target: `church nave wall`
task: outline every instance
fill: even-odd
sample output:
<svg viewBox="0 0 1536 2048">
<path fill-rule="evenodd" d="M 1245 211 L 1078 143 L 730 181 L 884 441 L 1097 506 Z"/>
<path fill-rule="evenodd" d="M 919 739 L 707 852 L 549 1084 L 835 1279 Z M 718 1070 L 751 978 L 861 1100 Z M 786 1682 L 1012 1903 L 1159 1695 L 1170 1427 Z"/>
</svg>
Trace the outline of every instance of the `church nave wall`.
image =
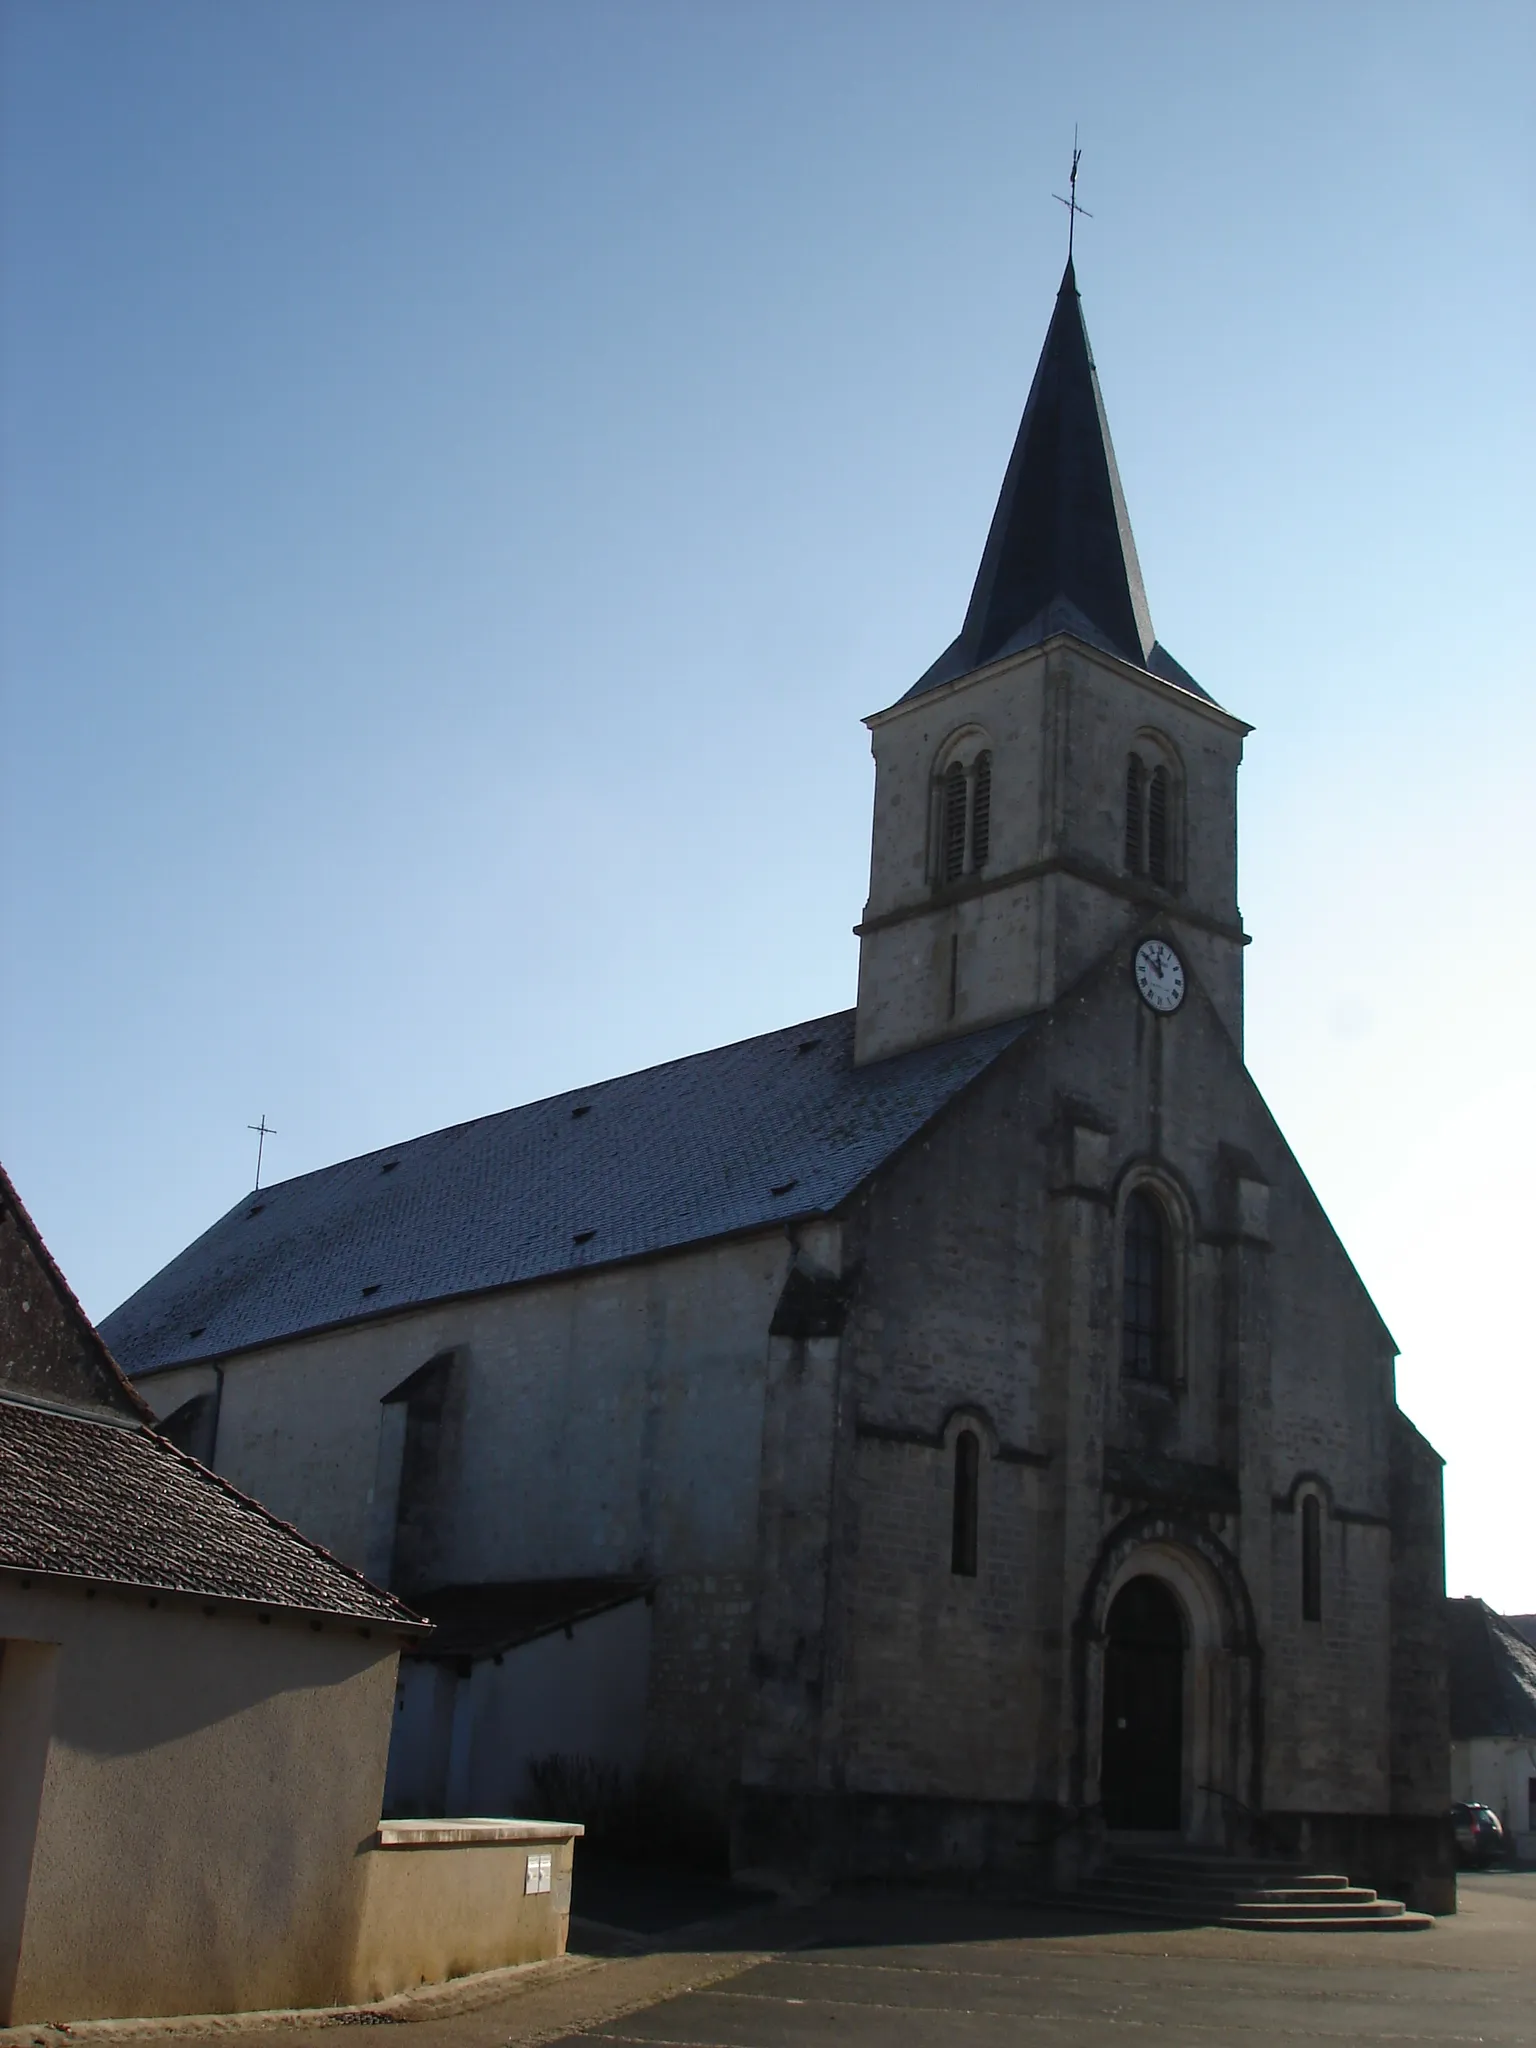
<svg viewBox="0 0 1536 2048">
<path fill-rule="evenodd" d="M 224 1360 L 215 1463 L 221 1473 L 359 1569 L 366 1560 L 385 1397 L 430 1360 L 450 1353 L 459 1379 L 451 1438 L 439 1462 L 430 1583 L 622 1573 L 750 1572 L 755 1555 L 757 1482 L 766 1330 L 790 1254 L 778 1232 L 562 1281 L 434 1306 Z M 159 1415 L 165 1415 L 209 1379 L 208 1368 L 190 1368 L 140 1382 Z"/>
</svg>

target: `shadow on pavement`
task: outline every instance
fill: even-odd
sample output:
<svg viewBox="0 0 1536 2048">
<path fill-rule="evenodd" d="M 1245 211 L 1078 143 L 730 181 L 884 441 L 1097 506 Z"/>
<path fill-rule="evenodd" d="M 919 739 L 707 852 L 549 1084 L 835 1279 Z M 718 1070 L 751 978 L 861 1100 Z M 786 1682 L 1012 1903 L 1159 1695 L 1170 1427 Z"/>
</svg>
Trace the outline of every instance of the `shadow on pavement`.
<svg viewBox="0 0 1536 2048">
<path fill-rule="evenodd" d="M 1154 1934 L 1189 1923 L 1096 1911 L 1048 1900 L 1011 1898 L 997 1893 L 893 1888 L 887 1884 L 853 1885 L 796 1900 L 779 1897 L 694 1871 L 578 1857 L 574 1875 L 570 1952 L 608 1956 L 676 1949 L 713 1953 L 763 1946 L 825 1951 L 983 1941 L 1061 1940 L 1118 1933 Z"/>
</svg>

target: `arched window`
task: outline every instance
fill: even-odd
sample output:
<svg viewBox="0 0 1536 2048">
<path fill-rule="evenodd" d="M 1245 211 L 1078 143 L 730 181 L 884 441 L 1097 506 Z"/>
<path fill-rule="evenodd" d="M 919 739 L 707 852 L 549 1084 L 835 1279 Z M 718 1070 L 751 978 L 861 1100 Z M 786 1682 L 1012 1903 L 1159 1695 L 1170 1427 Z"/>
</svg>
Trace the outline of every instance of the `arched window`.
<svg viewBox="0 0 1536 2048">
<path fill-rule="evenodd" d="M 1301 1588 L 1303 1620 L 1317 1623 L 1322 1617 L 1321 1554 L 1321 1504 L 1316 1494 L 1308 1493 L 1303 1498 L 1301 1505 Z"/>
<path fill-rule="evenodd" d="M 978 1548 L 980 1443 L 974 1430 L 965 1429 L 955 1439 L 954 1458 L 951 1571 L 953 1575 L 972 1577 L 977 1575 Z"/>
<path fill-rule="evenodd" d="M 993 756 L 981 732 L 973 727 L 951 736 L 939 755 L 933 787 L 931 878 L 939 886 L 949 886 L 984 869 L 990 858 Z"/>
<path fill-rule="evenodd" d="M 942 858 L 942 880 L 949 882 L 959 879 L 965 871 L 965 857 L 967 798 L 967 778 L 964 764 L 957 760 L 947 770 L 943 783 Z"/>
<path fill-rule="evenodd" d="M 1139 750 L 1128 755 L 1126 768 L 1123 855 L 1126 872 L 1145 876 L 1162 888 L 1178 887 L 1183 871 L 1181 852 L 1182 811 L 1180 801 L 1181 779 L 1176 757 L 1167 743 L 1151 733 L 1140 735 Z"/>
<path fill-rule="evenodd" d="M 1142 1188 L 1131 1193 L 1125 1208 L 1123 1254 L 1122 1366 L 1125 1373 L 1139 1380 L 1154 1382 L 1170 1379 L 1170 1304 L 1168 1228 L 1160 1204 Z"/>
<path fill-rule="evenodd" d="M 1166 885 L 1169 878 L 1169 805 L 1168 773 L 1165 767 L 1159 766 L 1152 771 L 1147 788 L 1147 871 L 1152 879 L 1160 885 Z"/>
<path fill-rule="evenodd" d="M 990 837 L 991 771 L 992 766 L 990 750 L 983 750 L 977 757 L 974 765 L 971 828 L 971 850 L 970 871 L 979 872 L 988 860 Z"/>
<path fill-rule="evenodd" d="M 1126 781 L 1124 855 L 1126 868 L 1133 873 L 1141 872 L 1143 865 L 1144 817 L 1144 771 L 1142 761 L 1134 753 L 1128 760 Z"/>
</svg>

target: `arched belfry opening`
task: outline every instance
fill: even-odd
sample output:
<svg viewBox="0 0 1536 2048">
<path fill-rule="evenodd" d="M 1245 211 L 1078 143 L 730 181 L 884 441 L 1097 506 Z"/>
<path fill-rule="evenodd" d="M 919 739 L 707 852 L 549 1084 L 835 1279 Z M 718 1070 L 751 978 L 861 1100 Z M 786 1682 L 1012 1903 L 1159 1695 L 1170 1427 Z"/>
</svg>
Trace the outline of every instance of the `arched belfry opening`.
<svg viewBox="0 0 1536 2048">
<path fill-rule="evenodd" d="M 1141 1574 L 1126 1581 L 1108 1608 L 1104 1661 L 1101 1799 L 1107 1828 L 1176 1832 L 1182 1825 L 1186 1628 L 1179 1602 L 1166 1583 L 1158 1578 Z"/>
</svg>

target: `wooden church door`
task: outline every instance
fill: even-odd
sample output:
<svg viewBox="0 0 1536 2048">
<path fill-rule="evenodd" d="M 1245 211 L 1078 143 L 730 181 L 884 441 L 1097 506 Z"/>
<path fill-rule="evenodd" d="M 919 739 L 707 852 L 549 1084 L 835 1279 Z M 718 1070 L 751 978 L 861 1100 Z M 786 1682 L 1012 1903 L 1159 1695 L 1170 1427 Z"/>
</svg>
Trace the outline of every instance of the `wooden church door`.
<svg viewBox="0 0 1536 2048">
<path fill-rule="evenodd" d="M 1104 1664 L 1101 1796 L 1106 1826 L 1116 1829 L 1177 1831 L 1182 1823 L 1184 1626 L 1177 1600 L 1158 1579 L 1142 1576 L 1130 1580 L 1116 1596 L 1109 1610 Z"/>
</svg>

